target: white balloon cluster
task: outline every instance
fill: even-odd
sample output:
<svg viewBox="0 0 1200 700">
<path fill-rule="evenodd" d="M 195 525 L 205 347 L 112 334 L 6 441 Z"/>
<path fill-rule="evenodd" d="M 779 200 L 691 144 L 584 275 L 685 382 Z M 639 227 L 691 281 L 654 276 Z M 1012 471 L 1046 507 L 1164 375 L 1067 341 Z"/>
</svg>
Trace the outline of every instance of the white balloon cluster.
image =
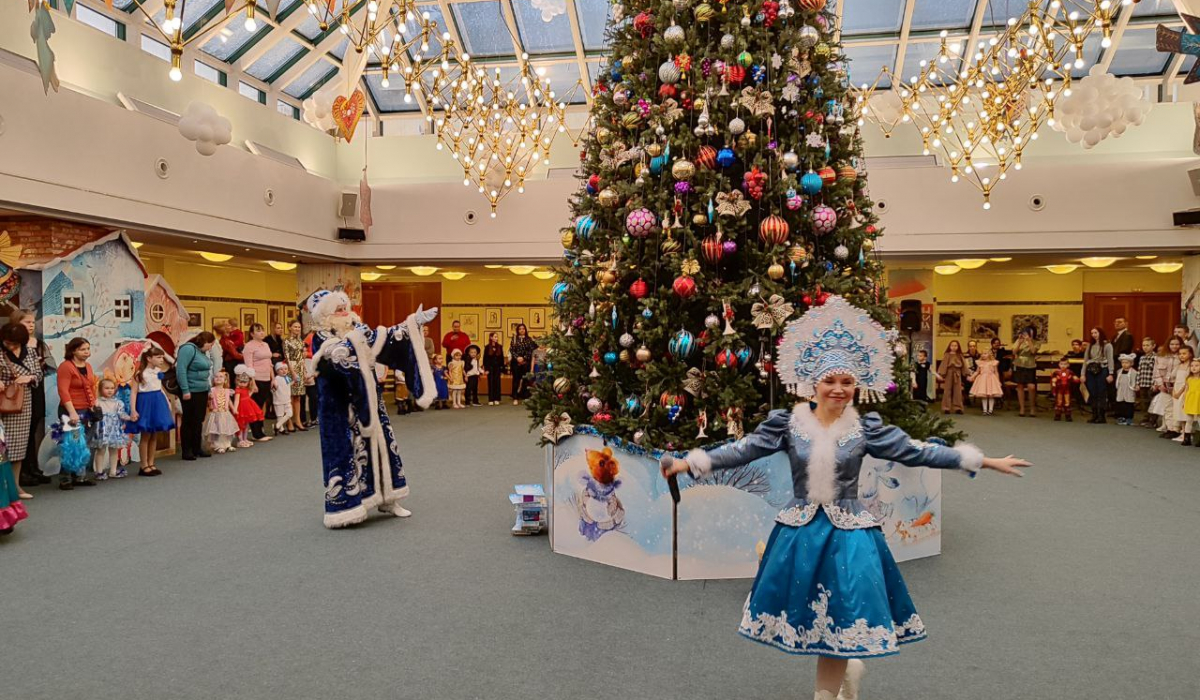
<svg viewBox="0 0 1200 700">
<path fill-rule="evenodd" d="M 305 100 L 302 105 L 302 117 L 305 122 L 321 131 L 327 132 L 337 127 L 333 114 L 333 104 L 336 97 L 336 90 L 324 90 Z"/>
<path fill-rule="evenodd" d="M 540 10 L 542 22 L 548 23 L 552 21 L 555 17 L 566 13 L 566 0 L 530 0 L 534 9 Z"/>
<path fill-rule="evenodd" d="M 178 124 L 180 134 L 189 140 L 195 142 L 198 153 L 205 156 L 211 156 L 215 154 L 218 146 L 230 143 L 232 138 L 232 126 L 230 121 L 221 115 L 210 105 L 200 102 L 191 102 L 182 116 Z"/>
<path fill-rule="evenodd" d="M 1091 149 L 1108 137 L 1119 138 L 1131 126 L 1140 126 L 1153 104 L 1144 97 L 1143 90 L 1130 78 L 1118 78 L 1094 66 L 1086 77 L 1075 84 L 1070 95 L 1064 95 L 1058 102 L 1055 121 L 1052 126 L 1056 130 L 1065 134 L 1068 142 L 1081 144 L 1086 149 Z"/>
</svg>

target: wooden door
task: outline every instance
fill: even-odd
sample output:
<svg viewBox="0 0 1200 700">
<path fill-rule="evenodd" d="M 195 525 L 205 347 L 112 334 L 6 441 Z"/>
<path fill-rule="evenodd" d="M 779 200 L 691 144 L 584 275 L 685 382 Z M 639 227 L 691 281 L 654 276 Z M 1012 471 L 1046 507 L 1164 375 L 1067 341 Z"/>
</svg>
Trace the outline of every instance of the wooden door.
<svg viewBox="0 0 1200 700">
<path fill-rule="evenodd" d="M 440 306 L 441 302 L 440 283 L 376 283 L 363 285 L 362 290 L 363 309 L 362 316 L 364 323 L 372 327 L 393 325 L 401 322 L 421 305 L 426 309 Z M 429 324 L 430 337 L 437 339 L 441 338 L 440 327 L 440 317 Z"/>
<path fill-rule="evenodd" d="M 1162 343 L 1171 336 L 1174 326 L 1181 317 L 1181 299 L 1178 293 L 1130 293 L 1106 294 L 1084 293 L 1084 337 L 1090 336 L 1090 329 L 1095 326 L 1102 327 L 1111 339 L 1114 332 L 1114 320 L 1119 317 L 1126 318 L 1135 341 L 1135 348 L 1140 348 L 1140 339 L 1148 336 Z"/>
</svg>

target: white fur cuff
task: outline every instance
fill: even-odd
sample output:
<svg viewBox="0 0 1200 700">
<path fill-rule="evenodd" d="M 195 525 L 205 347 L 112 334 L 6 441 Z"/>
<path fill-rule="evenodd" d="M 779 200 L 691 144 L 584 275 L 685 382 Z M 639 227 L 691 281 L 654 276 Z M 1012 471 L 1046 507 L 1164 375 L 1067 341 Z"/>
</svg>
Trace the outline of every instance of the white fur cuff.
<svg viewBox="0 0 1200 700">
<path fill-rule="evenodd" d="M 686 454 L 685 459 L 688 463 L 690 467 L 690 475 L 695 479 L 702 479 L 709 475 L 712 471 L 712 462 L 710 456 L 703 449 L 693 449 Z"/>
<path fill-rule="evenodd" d="M 982 468 L 984 458 L 984 454 L 979 448 L 972 444 L 968 443 L 960 443 L 951 448 L 960 455 L 960 469 L 972 477 L 975 477 Z"/>
<path fill-rule="evenodd" d="M 327 512 L 324 516 L 324 524 L 326 528 L 333 529 L 342 528 L 365 521 L 368 516 L 367 508 L 361 505 L 360 506 L 343 511 L 331 513 Z"/>
</svg>

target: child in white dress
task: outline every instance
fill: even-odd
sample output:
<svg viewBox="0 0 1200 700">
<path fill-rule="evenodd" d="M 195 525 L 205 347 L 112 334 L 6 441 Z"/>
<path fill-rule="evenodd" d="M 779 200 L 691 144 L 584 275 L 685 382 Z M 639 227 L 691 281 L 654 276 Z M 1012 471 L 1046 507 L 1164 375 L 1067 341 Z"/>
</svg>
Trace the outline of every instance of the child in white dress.
<svg viewBox="0 0 1200 700">
<path fill-rule="evenodd" d="M 209 412 L 205 422 L 204 432 L 212 450 L 219 454 L 236 451 L 232 441 L 238 432 L 238 425 L 233 412 L 234 400 L 232 390 L 228 388 L 228 374 L 219 370 L 214 377 L 212 387 L 209 393 Z"/>
<path fill-rule="evenodd" d="M 130 418 L 122 401 L 116 397 L 116 383 L 110 379 L 102 379 L 99 384 L 99 396 L 93 409 L 92 445 L 94 462 L 93 467 L 97 480 L 105 480 L 109 478 L 122 478 L 126 476 L 126 470 L 119 466 L 119 451 L 128 443 L 129 438 L 125 431 L 125 422 Z"/>
<path fill-rule="evenodd" d="M 287 434 L 294 431 L 288 429 L 287 425 L 293 415 L 291 399 L 291 382 L 290 369 L 286 362 L 278 362 L 275 366 L 275 375 L 272 380 L 272 400 L 276 416 L 275 431 L 277 435 Z"/>
</svg>

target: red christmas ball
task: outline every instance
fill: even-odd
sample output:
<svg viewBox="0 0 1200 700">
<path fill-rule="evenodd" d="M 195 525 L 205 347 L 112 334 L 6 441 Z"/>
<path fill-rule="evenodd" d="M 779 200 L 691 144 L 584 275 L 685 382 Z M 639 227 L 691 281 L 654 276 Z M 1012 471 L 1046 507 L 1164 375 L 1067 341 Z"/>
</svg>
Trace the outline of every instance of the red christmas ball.
<svg viewBox="0 0 1200 700">
<path fill-rule="evenodd" d="M 673 283 L 673 290 L 680 298 L 687 299 L 694 295 L 696 291 L 696 281 L 690 276 L 680 276 L 675 279 Z"/>
<path fill-rule="evenodd" d="M 819 170 L 818 173 L 825 185 L 831 185 L 835 183 L 837 179 L 837 172 L 830 166 L 826 165 Z"/>
<path fill-rule="evenodd" d="M 640 33 L 643 38 L 649 38 L 653 33 L 655 29 L 654 19 L 652 13 L 645 11 L 638 13 L 634 20 L 634 28 Z"/>
<path fill-rule="evenodd" d="M 724 254 L 724 244 L 714 235 L 710 235 L 703 240 L 701 247 L 703 256 L 707 262 L 715 264 L 721 260 Z"/>
<path fill-rule="evenodd" d="M 811 12 L 820 12 L 825 8 L 827 0 L 799 0 L 799 5 L 803 10 Z"/>
<path fill-rule="evenodd" d="M 644 279 L 639 278 L 630 285 L 629 292 L 634 299 L 640 299 L 645 297 L 648 293 L 648 285 Z"/>
<path fill-rule="evenodd" d="M 677 93 L 677 88 L 672 84 L 665 84 L 660 87 L 658 93 L 661 99 L 673 98 Z"/>
<path fill-rule="evenodd" d="M 746 70 L 738 64 L 731 64 L 726 66 L 726 80 L 730 86 L 737 87 L 741 85 L 745 78 Z"/>
<path fill-rule="evenodd" d="M 869 225 L 864 228 L 867 235 L 874 235 L 878 232 L 874 225 Z"/>
<path fill-rule="evenodd" d="M 706 145 L 699 149 L 694 162 L 700 167 L 711 170 L 715 168 L 716 164 L 716 158 L 717 152 L 713 147 Z"/>
<path fill-rule="evenodd" d="M 802 303 L 807 306 L 812 306 L 813 299 L 810 295 L 806 294 L 801 297 Z"/>
<path fill-rule="evenodd" d="M 817 296 L 816 301 L 817 305 L 824 305 L 831 295 L 827 292 L 822 292 Z"/>
<path fill-rule="evenodd" d="M 722 349 L 715 355 L 716 366 L 731 369 L 738 367 L 738 360 L 735 352 L 728 349 Z"/>
<path fill-rule="evenodd" d="M 773 214 L 762 220 L 759 229 L 759 235 L 760 239 L 764 244 L 771 245 L 780 245 L 787 241 L 790 229 L 788 223 L 780 216 Z"/>
<path fill-rule="evenodd" d="M 660 405 L 664 408 L 668 408 L 672 406 L 685 406 L 687 398 L 686 394 L 676 394 L 669 391 L 664 391 L 660 396 Z"/>
</svg>

